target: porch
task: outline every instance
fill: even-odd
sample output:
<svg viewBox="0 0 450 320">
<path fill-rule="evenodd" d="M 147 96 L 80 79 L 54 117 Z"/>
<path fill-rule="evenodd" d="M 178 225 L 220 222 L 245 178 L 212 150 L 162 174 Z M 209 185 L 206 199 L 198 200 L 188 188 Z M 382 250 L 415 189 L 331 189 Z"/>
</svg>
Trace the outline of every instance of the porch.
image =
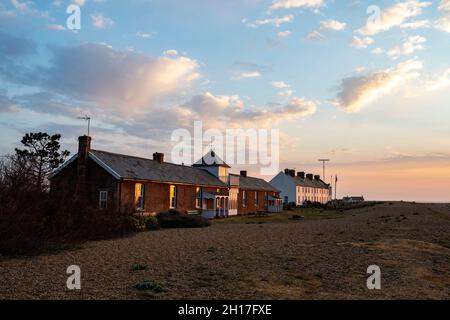
<svg viewBox="0 0 450 320">
<path fill-rule="evenodd" d="M 229 200 L 229 196 L 217 194 L 207 193 L 202 193 L 202 216 L 208 219 L 221 218 L 228 217 L 229 213 L 229 206 L 228 208 Z"/>
</svg>

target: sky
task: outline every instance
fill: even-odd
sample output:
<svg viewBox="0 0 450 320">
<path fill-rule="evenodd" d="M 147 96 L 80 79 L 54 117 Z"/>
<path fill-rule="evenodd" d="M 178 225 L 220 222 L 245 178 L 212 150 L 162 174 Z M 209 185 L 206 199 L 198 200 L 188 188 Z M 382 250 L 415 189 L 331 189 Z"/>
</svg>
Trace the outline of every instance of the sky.
<svg viewBox="0 0 450 320">
<path fill-rule="evenodd" d="M 76 153 L 77 137 L 87 132 L 85 123 L 76 117 L 90 115 L 93 148 L 147 157 L 156 151 L 170 154 L 173 147 L 171 136 L 174 130 L 182 128 L 191 129 L 195 121 L 201 120 L 205 129 L 248 128 L 280 129 L 280 170 L 289 167 L 322 175 L 321 158 L 329 158 L 325 180 L 330 183 L 331 176 L 338 175 L 337 196 L 360 195 L 373 200 L 450 201 L 450 0 L 347 1 L 319 0 L 133 0 L 62 0 L 46 1 L 0 0 L 0 155 L 12 153 L 25 133 L 39 131 L 62 134 L 62 146 Z M 72 3 L 81 8 L 80 30 L 69 29 L 67 8 Z M 234 172 L 245 168 L 252 174 L 261 176 L 258 166 L 233 166 Z"/>
</svg>

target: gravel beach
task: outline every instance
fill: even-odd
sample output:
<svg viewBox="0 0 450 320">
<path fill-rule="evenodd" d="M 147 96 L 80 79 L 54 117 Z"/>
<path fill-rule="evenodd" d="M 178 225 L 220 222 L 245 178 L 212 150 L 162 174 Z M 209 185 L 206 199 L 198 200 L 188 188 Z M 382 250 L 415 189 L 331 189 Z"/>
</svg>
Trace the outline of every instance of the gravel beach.
<svg viewBox="0 0 450 320">
<path fill-rule="evenodd" d="M 234 220 L 215 222 L 209 228 L 165 230 L 141 233 L 126 238 L 85 243 L 73 249 L 27 258 L 15 258 L 1 257 L 0 262 L 0 299 L 406 299 L 450 299 L 450 206 L 442 204 L 422 204 L 394 202 L 345 212 L 342 218 L 295 221 L 289 220 L 290 214 L 285 212 L 285 221 L 267 222 L 251 223 Z M 366 286 L 368 265 L 377 265 L 381 267 L 382 290 L 370 291 Z M 69 291 L 66 286 L 67 277 L 66 270 L 69 265 L 78 265 L 81 269 L 81 290 Z M 165 288 L 159 292 L 135 289 L 134 285 L 145 278 Z M 134 263 L 146 266 L 145 270 L 132 271 Z"/>
</svg>

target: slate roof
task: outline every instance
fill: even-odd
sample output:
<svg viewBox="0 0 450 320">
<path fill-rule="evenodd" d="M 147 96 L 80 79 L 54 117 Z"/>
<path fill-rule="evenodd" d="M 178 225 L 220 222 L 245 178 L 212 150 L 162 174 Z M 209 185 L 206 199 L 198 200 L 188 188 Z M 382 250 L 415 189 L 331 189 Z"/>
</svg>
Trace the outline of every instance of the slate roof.
<svg viewBox="0 0 450 320">
<path fill-rule="evenodd" d="M 288 177 L 290 177 L 296 185 L 297 186 L 305 187 L 320 188 L 328 189 L 329 187 L 329 185 L 324 182 L 325 181 L 319 180 L 314 180 L 316 179 L 311 180 L 306 178 L 304 179 L 300 177 L 297 176 L 293 177 L 288 175 Z"/>
<path fill-rule="evenodd" d="M 197 162 L 193 164 L 193 167 L 206 166 L 223 166 L 229 168 L 231 167 L 225 163 L 217 154 L 215 151 L 211 150 L 206 154 L 199 160 Z"/>
<path fill-rule="evenodd" d="M 196 168 L 190 166 L 178 165 L 170 163 L 160 163 L 154 160 L 96 150 L 90 150 L 90 156 L 108 171 L 118 178 L 122 179 L 155 181 L 190 184 L 219 187 L 226 187 L 228 186 L 213 175 L 206 171 Z"/>
<path fill-rule="evenodd" d="M 239 188 L 242 189 L 256 190 L 263 191 L 271 191 L 278 192 L 280 191 L 263 179 L 252 177 L 245 177 L 237 175 L 231 174 L 229 175 L 232 176 L 238 176 L 239 178 Z"/>
</svg>

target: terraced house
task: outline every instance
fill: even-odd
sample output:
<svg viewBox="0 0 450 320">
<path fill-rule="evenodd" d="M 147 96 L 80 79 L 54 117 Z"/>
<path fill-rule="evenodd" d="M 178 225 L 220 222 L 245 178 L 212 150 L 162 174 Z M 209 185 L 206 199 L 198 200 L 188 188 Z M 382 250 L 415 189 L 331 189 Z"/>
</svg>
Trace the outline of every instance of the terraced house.
<svg viewBox="0 0 450 320">
<path fill-rule="evenodd" d="M 90 205 L 105 210 L 118 211 L 124 213 L 133 213 L 137 211 L 153 214 L 173 209 L 192 214 L 200 214 L 208 218 L 225 217 L 233 215 L 262 211 L 281 212 L 281 201 L 278 191 L 265 181 L 261 179 L 228 174 L 230 167 L 225 163 L 212 150 L 192 166 L 172 164 L 164 161 L 164 153 L 153 153 L 153 159 L 149 159 L 91 149 L 91 137 L 82 135 L 79 139 L 79 152 L 53 173 L 51 177 L 51 191 L 53 195 L 63 197 L 74 194 L 83 199 Z M 250 198 L 252 194 L 258 198 L 252 206 Z"/>
<path fill-rule="evenodd" d="M 296 203 L 296 205 L 301 205 L 307 202 L 318 202 L 324 204 L 331 201 L 332 189 L 330 185 L 321 180 L 320 175 L 306 174 L 303 172 L 296 172 L 295 170 L 285 169 L 285 171 L 281 172 L 270 181 L 270 184 L 281 191 L 281 195 L 284 203 Z"/>
</svg>

